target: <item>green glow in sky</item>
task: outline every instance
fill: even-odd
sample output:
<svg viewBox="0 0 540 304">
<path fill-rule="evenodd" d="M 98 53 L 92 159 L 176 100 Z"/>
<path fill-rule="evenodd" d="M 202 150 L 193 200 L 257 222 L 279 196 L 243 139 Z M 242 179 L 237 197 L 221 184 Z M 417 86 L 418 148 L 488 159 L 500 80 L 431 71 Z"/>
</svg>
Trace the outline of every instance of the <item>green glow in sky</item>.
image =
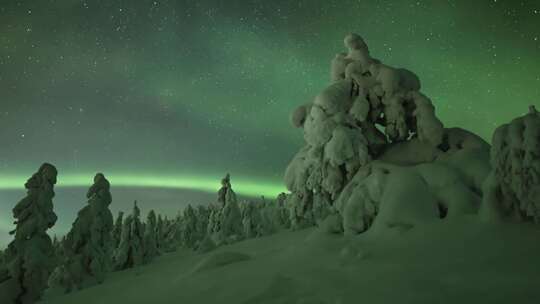
<svg viewBox="0 0 540 304">
<path fill-rule="evenodd" d="M 422 84 L 421 91 L 433 101 L 437 115 L 446 127 L 459 127 L 472 131 L 489 141 L 496 127 L 526 113 L 529 105 L 540 107 L 540 17 L 538 1 L 474 1 L 468 0 L 434 1 L 403 0 L 397 1 L 356 0 L 240 1 L 197 0 L 191 1 L 110 1 L 32 1 L 0 1 L 0 140 L 0 175 L 7 175 L 0 187 L 22 188 L 23 182 L 45 161 L 58 167 L 62 185 L 89 185 L 91 180 L 82 177 L 84 173 L 101 171 L 110 176 L 113 186 L 142 186 L 197 189 L 214 192 L 219 186 L 219 180 L 227 172 L 232 173 L 234 190 L 249 195 L 274 195 L 283 189 L 281 179 L 289 162 L 304 143 L 302 131 L 291 126 L 288 115 L 298 106 L 310 101 L 330 84 L 330 63 L 336 53 L 346 51 L 342 40 L 350 31 L 360 34 L 368 44 L 372 56 L 391 66 L 407 68 L 417 74 Z"/>
<path fill-rule="evenodd" d="M 171 176 L 145 175 L 112 174 L 106 176 L 113 187 L 135 187 L 168 188 L 196 190 L 211 193 L 216 193 L 220 187 L 220 178 L 215 176 L 191 176 L 187 175 Z M 276 197 L 279 193 L 286 191 L 285 187 L 279 183 L 240 177 L 232 180 L 233 189 L 238 194 L 247 196 L 258 197 L 262 195 L 272 199 Z M 89 187 L 92 183 L 92 178 L 95 174 L 66 174 L 58 177 L 57 187 Z M 15 175 L 0 175 L 0 190 L 6 190 L 23 189 L 23 186 L 28 177 Z"/>
</svg>

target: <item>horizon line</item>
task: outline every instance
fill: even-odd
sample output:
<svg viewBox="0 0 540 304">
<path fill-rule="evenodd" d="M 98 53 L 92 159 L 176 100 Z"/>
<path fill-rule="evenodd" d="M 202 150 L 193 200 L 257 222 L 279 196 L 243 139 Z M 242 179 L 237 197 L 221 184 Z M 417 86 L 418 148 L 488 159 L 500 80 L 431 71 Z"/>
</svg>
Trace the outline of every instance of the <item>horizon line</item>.
<svg viewBox="0 0 540 304">
<path fill-rule="evenodd" d="M 162 176 L 139 174 L 109 174 L 105 176 L 110 182 L 112 188 L 116 187 L 141 187 L 154 188 L 177 189 L 186 189 L 197 190 L 209 193 L 215 193 L 219 190 L 221 178 L 216 178 L 212 176 L 179 175 L 175 176 L 168 175 Z M 288 192 L 283 183 L 279 183 L 272 181 L 242 177 L 237 177 L 232 179 L 232 189 L 238 194 L 253 197 L 259 197 L 263 196 L 273 198 L 283 192 Z M 92 179 L 95 173 L 89 174 L 82 174 L 62 174 L 55 187 L 61 188 L 72 187 L 90 187 L 92 184 Z M 20 190 L 24 189 L 24 185 L 28 178 L 21 175 L 4 175 L 0 174 L 0 190 Z"/>
</svg>

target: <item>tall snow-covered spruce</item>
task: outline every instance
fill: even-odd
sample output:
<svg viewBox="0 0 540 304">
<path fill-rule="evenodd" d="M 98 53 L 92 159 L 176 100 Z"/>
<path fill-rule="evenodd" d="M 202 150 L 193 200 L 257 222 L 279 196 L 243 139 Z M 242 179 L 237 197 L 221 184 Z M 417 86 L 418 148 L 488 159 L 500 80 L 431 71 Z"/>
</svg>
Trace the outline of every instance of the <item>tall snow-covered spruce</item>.
<svg viewBox="0 0 540 304">
<path fill-rule="evenodd" d="M 109 182 L 102 173 L 97 173 L 94 178 L 94 182 L 87 192 L 88 205 L 79 211 L 70 231 L 63 242 L 64 253 L 63 260 L 49 280 L 51 286 L 62 286 L 67 293 L 74 288 L 81 289 L 84 280 L 89 284 L 102 283 L 105 278 L 105 274 L 112 269 L 112 255 L 114 248 L 114 241 L 111 235 L 113 227 L 113 217 L 109 207 L 112 201 Z"/>
<path fill-rule="evenodd" d="M 219 189 L 218 194 L 217 204 L 210 207 L 211 211 L 210 212 L 207 231 L 208 235 L 202 242 L 205 243 L 212 241 L 217 245 L 226 244 L 234 242 L 243 239 L 243 234 L 242 215 L 237 200 L 236 195 L 232 189 L 230 181 L 230 175 L 228 174 L 221 180 L 222 187 Z"/>
<path fill-rule="evenodd" d="M 221 226 L 219 232 L 221 240 L 227 243 L 234 242 L 243 239 L 243 231 L 242 218 L 236 195 L 231 186 L 230 181 L 229 175 L 226 176 L 227 182 L 224 186 L 220 191 L 225 192 L 224 199 L 224 205 L 221 213 L 220 222 Z"/>
<path fill-rule="evenodd" d="M 25 184 L 27 195 L 13 208 L 13 215 L 16 220 L 16 228 L 10 233 L 14 235 L 14 240 L 10 243 L 4 254 L 5 264 L 8 272 L 0 270 L 0 277 L 4 273 L 0 280 L 0 296 L 2 303 L 36 303 L 42 296 L 43 292 L 47 287 L 48 278 L 54 267 L 55 254 L 51 239 L 46 231 L 56 223 L 57 217 L 53 210 L 54 186 L 57 180 L 57 169 L 49 163 L 44 163 L 39 169 Z"/>
</svg>

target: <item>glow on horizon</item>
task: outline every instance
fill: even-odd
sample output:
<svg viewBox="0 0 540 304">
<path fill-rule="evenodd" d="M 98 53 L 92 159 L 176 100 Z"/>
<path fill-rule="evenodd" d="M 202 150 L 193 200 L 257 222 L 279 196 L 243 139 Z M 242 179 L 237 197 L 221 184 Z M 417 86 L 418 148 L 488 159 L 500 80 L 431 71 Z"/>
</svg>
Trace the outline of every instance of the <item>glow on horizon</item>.
<svg viewBox="0 0 540 304">
<path fill-rule="evenodd" d="M 143 174 L 139 175 L 113 174 L 106 174 L 107 179 L 110 181 L 112 188 L 117 187 L 140 187 L 161 188 L 184 189 L 196 190 L 211 193 L 216 193 L 220 187 L 221 177 L 205 176 L 193 176 L 189 175 L 177 176 L 164 176 Z M 264 196 L 270 198 L 275 198 L 280 192 L 287 192 L 286 188 L 280 183 L 241 177 L 237 178 L 233 176 L 231 181 L 234 191 L 238 194 L 248 196 L 257 197 Z M 92 183 L 93 174 L 63 174 L 58 176 L 58 181 L 56 187 L 89 187 Z M 0 190 L 12 190 L 23 189 L 28 176 L 12 175 L 0 175 Z"/>
</svg>

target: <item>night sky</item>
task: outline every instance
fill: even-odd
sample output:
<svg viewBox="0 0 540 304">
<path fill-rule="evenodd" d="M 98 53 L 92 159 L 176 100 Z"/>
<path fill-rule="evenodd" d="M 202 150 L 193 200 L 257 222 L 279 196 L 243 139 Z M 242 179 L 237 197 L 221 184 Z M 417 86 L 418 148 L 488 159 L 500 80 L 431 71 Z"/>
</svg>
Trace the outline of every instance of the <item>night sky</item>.
<svg viewBox="0 0 540 304">
<path fill-rule="evenodd" d="M 424 92 L 432 99 L 445 126 L 459 126 L 470 130 L 489 140 L 495 127 L 526 112 L 529 104 L 540 105 L 540 1 L 441 1 L 282 1 L 148 1 L 58 0 L 0 1 L 0 189 L 21 189 L 25 180 L 46 160 L 59 168 L 59 186 L 88 186 L 95 172 L 101 171 L 108 175 L 113 186 L 150 186 L 181 187 L 210 193 L 219 187 L 219 179 L 229 171 L 239 193 L 274 195 L 284 188 L 281 179 L 287 163 L 303 144 L 301 131 L 289 126 L 289 113 L 298 105 L 310 100 L 329 83 L 329 64 L 335 53 L 344 51 L 342 40 L 347 33 L 356 32 L 364 37 L 373 56 L 392 66 L 409 68 L 420 76 Z M 12 207 L 15 202 L 0 201 L 0 205 Z"/>
</svg>

